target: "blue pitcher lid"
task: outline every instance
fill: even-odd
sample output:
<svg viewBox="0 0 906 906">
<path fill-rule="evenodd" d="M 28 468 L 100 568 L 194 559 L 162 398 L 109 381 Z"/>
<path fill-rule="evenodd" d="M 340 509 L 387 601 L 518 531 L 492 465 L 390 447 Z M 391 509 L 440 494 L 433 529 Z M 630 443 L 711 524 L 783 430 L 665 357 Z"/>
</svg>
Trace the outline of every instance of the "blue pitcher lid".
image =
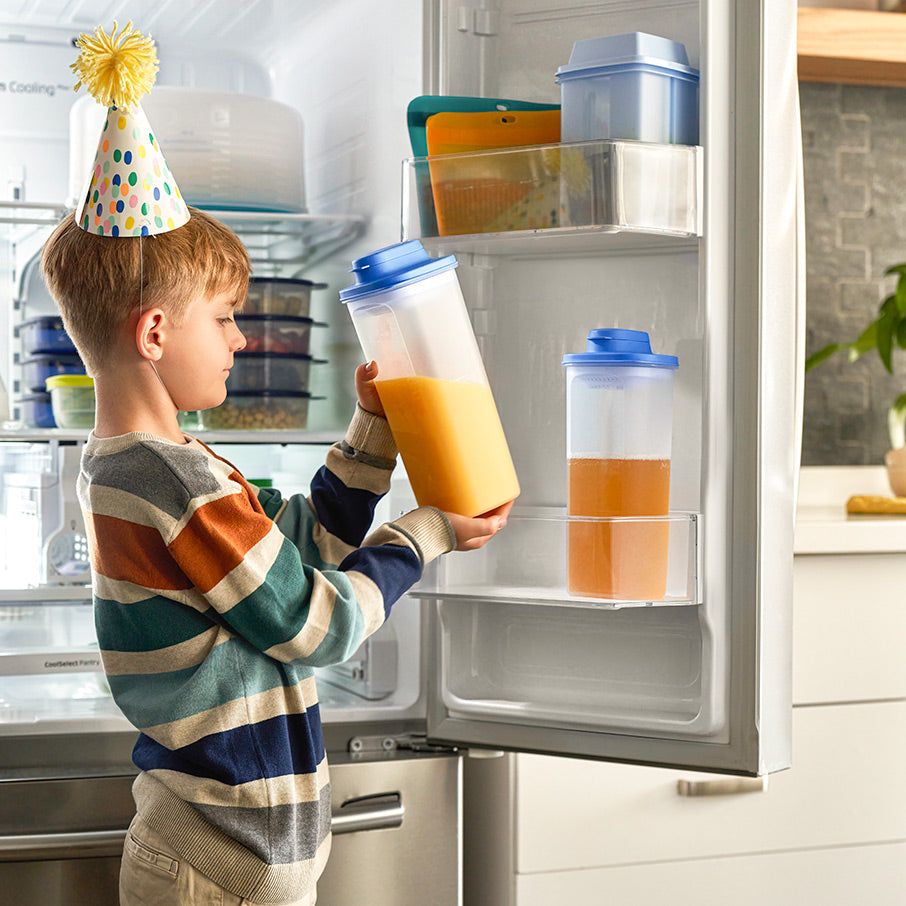
<svg viewBox="0 0 906 906">
<path fill-rule="evenodd" d="M 559 67 L 556 76 L 557 80 L 584 77 L 613 69 L 644 66 L 667 71 L 698 81 L 699 72 L 690 66 L 685 46 L 681 43 L 667 38 L 642 32 L 632 32 L 623 34 L 580 40 L 574 43 L 568 64 Z"/>
<path fill-rule="evenodd" d="M 613 328 L 600 328 L 589 331 L 586 352 L 563 355 L 563 365 L 636 365 L 654 367 L 679 368 L 678 358 L 674 356 L 652 354 L 649 333 L 642 331 Z"/>
<path fill-rule="evenodd" d="M 339 296 L 344 303 L 393 288 L 416 282 L 457 266 L 456 258 L 452 255 L 440 258 L 431 258 L 419 240 L 410 240 L 380 249 L 366 256 L 354 260 L 351 269 L 356 283 L 340 291 Z"/>
</svg>

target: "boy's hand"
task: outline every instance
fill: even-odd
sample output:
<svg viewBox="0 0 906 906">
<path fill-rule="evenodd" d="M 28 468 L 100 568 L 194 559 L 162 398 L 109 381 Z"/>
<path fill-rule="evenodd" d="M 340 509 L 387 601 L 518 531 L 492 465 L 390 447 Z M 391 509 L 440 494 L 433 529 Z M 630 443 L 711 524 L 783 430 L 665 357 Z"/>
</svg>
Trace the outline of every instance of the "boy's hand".
<svg viewBox="0 0 906 906">
<path fill-rule="evenodd" d="M 364 410 L 381 417 L 386 417 L 375 386 L 374 381 L 378 373 L 378 368 L 375 361 L 357 366 L 355 374 L 355 385 L 359 404 Z"/>
<path fill-rule="evenodd" d="M 471 518 L 449 512 L 445 514 L 455 530 L 457 544 L 455 550 L 460 551 L 468 551 L 480 549 L 498 532 L 506 525 L 507 517 L 515 502 L 511 501 L 479 517 Z"/>
</svg>

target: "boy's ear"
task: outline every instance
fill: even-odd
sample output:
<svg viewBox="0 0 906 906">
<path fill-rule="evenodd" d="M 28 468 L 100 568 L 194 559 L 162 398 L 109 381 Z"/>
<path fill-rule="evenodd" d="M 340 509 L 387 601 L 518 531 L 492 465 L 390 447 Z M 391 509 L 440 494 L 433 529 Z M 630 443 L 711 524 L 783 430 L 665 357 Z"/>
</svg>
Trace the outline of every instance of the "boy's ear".
<svg viewBox="0 0 906 906">
<path fill-rule="evenodd" d="M 135 332 L 135 339 L 137 351 L 142 358 L 155 362 L 161 360 L 167 327 L 165 312 L 159 308 L 154 308 L 143 312 L 137 320 Z"/>
</svg>

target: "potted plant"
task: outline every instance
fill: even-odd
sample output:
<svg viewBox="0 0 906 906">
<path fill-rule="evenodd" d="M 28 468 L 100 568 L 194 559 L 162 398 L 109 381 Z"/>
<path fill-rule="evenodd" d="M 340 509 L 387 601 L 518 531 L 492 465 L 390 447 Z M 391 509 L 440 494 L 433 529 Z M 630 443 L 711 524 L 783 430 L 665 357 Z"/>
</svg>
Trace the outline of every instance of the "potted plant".
<svg viewBox="0 0 906 906">
<path fill-rule="evenodd" d="M 807 358 L 805 367 L 807 372 L 840 352 L 846 352 L 850 362 L 854 362 L 872 350 L 876 350 L 884 367 L 890 374 L 894 373 L 893 352 L 896 347 L 906 350 L 906 263 L 892 266 L 885 271 L 885 275 L 898 275 L 896 289 L 881 302 L 877 316 L 854 341 L 830 344 Z M 892 403 L 888 411 L 888 430 L 892 448 L 884 457 L 891 487 L 896 496 L 906 496 L 906 393 L 902 393 Z"/>
</svg>

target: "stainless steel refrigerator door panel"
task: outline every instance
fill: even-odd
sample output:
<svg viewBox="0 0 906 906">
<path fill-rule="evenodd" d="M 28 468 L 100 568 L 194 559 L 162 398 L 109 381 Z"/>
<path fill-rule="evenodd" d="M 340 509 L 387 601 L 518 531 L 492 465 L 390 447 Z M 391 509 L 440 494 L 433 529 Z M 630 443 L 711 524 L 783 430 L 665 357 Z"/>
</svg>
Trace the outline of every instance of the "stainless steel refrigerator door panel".
<svg viewBox="0 0 906 906">
<path fill-rule="evenodd" d="M 460 794 L 461 758 L 452 755 L 395 757 L 377 761 L 354 761 L 350 756 L 331 756 L 332 801 L 334 820 L 343 823 L 363 809 L 377 819 L 382 815 L 384 827 L 334 835 L 328 865 L 318 885 L 318 906 L 425 906 L 457 906 L 459 900 L 461 857 L 461 815 Z"/>
<path fill-rule="evenodd" d="M 126 830 L 134 814 L 131 787 L 134 775 L 58 780 L 52 779 L 10 780 L 0 782 L 0 891 L 14 891 L 16 906 L 115 906 L 118 902 L 118 882 L 120 861 Z"/>
<path fill-rule="evenodd" d="M 572 615 L 567 607 L 545 632 L 531 631 L 533 605 L 515 605 L 507 616 L 499 603 L 471 602 L 478 615 L 467 618 L 451 600 L 446 625 L 437 615 L 443 601 L 431 608 L 434 667 L 429 672 L 428 736 L 431 741 L 756 775 L 782 769 L 790 762 L 792 537 L 801 399 L 797 377 L 801 295 L 797 286 L 801 247 L 797 242 L 797 93 L 794 3 L 668 2 L 647 4 L 644 13 L 670 8 L 663 33 L 684 40 L 693 20 L 700 33 L 702 143 L 705 157 L 704 235 L 698 246 L 698 290 L 675 297 L 677 305 L 688 305 L 692 338 L 700 338 L 698 436 L 703 559 L 703 601 L 689 626 L 684 616 L 656 618 L 651 613 Z M 582 19 L 578 4 L 501 0 L 493 30 L 508 37 L 510 52 L 494 53 L 494 35 L 482 36 L 494 66 L 484 71 L 491 94 L 521 96 L 512 80 L 522 71 L 513 41 L 544 51 L 543 35 L 585 37 L 638 27 L 624 4 L 602 5 Z M 425 21 L 436 24 L 443 36 L 428 45 L 440 69 L 437 88 L 458 95 L 453 43 L 449 26 L 457 14 L 454 3 L 436 2 Z M 594 664 L 596 633 L 575 631 L 584 619 L 599 618 L 601 627 L 642 635 L 628 650 L 595 671 L 571 675 L 570 666 Z M 561 659 L 556 688 L 534 702 L 528 677 L 532 664 L 549 665 Z M 498 265 L 491 296 L 507 299 L 499 321 L 513 313 L 504 279 L 516 266 L 542 273 L 540 262 L 515 261 L 510 267 Z M 471 703 L 445 684 L 455 654 L 458 673 L 485 681 Z M 563 319 L 585 304 L 593 285 L 576 277 L 564 290 Z M 598 720 L 591 706 L 570 726 L 570 708 L 593 696 L 618 703 Z M 548 259 L 556 275 L 602 266 L 592 255 L 564 262 Z M 635 259 L 641 285 L 667 264 L 656 253 Z M 640 656 L 657 650 L 655 634 L 669 631 L 683 644 L 660 659 Z M 646 707 L 645 696 L 660 681 L 665 689 L 657 708 Z M 518 455 L 533 439 L 518 432 L 509 438 Z M 629 263 L 615 255 L 607 262 L 623 280 Z M 514 277 L 528 302 L 534 300 L 524 274 Z M 620 682 L 632 687 L 618 711 Z M 482 261 L 460 262 L 463 275 Z M 498 324 L 503 343 L 513 324 Z M 488 644 L 488 632 L 495 633 L 499 645 Z M 526 303 L 523 318 L 535 317 Z"/>
<path fill-rule="evenodd" d="M 118 883 L 120 867 L 120 856 L 116 857 L 17 863 L 5 863 L 0 866 L 0 890 L 14 892 L 15 897 L 8 902 L 21 906 L 107 906 L 119 906 Z"/>
</svg>

